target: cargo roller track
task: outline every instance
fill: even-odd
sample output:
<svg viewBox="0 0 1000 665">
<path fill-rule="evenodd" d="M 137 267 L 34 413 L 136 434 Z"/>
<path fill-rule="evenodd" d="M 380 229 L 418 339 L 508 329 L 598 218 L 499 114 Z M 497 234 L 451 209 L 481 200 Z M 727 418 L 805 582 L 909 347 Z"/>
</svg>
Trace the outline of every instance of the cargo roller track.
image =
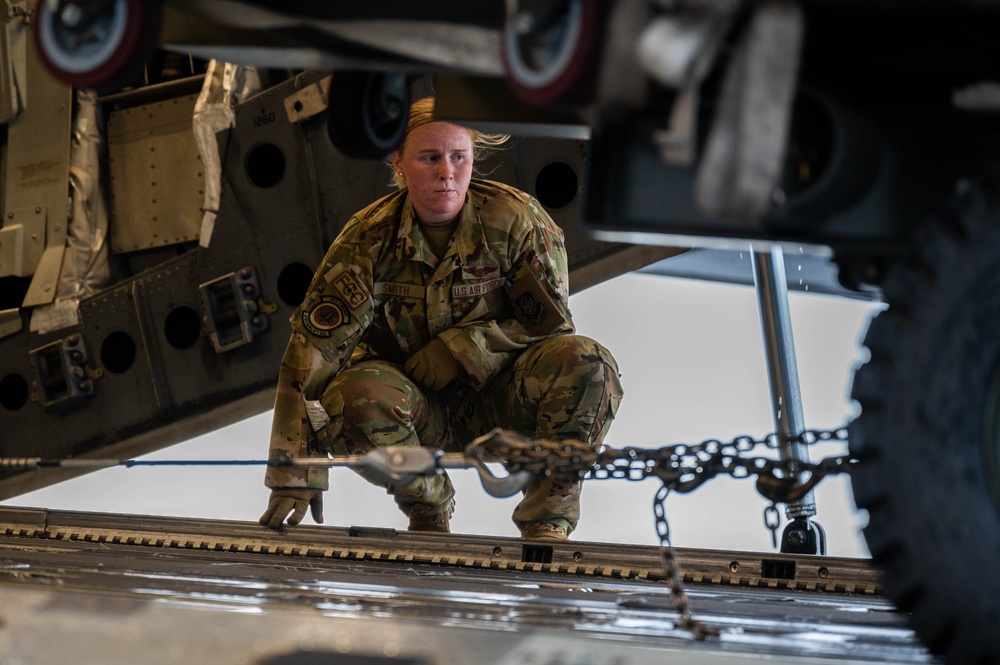
<svg viewBox="0 0 1000 665">
<path fill-rule="evenodd" d="M 275 533 L 254 523 L 0 507 L 0 653 L 20 653 L 23 662 L 89 662 L 88 649 L 103 663 L 134 662 L 140 648 L 143 663 L 227 662 L 291 665 L 318 663 L 589 663 L 724 663 L 765 659 L 777 663 L 934 662 L 884 596 L 869 560 L 690 549 L 677 550 L 693 616 L 721 634 L 699 642 L 680 626 L 664 576 L 657 547 L 569 541 L 555 542 L 488 536 L 408 533 L 383 528 L 299 526 Z M 61 657 L 31 660 L 34 649 L 68 649 Z"/>
</svg>

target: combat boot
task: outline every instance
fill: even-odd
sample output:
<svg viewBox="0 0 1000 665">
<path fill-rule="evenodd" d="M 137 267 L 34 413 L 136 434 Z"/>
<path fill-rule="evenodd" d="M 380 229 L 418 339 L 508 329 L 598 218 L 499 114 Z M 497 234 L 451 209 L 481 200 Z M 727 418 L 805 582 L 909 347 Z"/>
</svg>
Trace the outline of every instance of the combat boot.
<svg viewBox="0 0 1000 665">
<path fill-rule="evenodd" d="M 563 540 L 568 540 L 567 530 L 563 526 L 543 521 L 529 523 L 521 532 L 521 538 Z"/>
<path fill-rule="evenodd" d="M 441 511 L 439 507 L 435 506 L 415 505 L 410 508 L 407 531 L 416 531 L 446 533 L 450 533 L 450 517 L 454 510 L 454 501 L 448 509 Z"/>
</svg>

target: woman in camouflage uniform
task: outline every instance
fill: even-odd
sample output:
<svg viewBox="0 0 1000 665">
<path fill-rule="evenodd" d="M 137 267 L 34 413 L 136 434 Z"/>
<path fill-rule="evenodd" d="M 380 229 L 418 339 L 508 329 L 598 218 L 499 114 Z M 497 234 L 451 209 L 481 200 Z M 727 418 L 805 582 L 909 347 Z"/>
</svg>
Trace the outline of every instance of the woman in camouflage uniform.
<svg viewBox="0 0 1000 665">
<path fill-rule="evenodd" d="M 354 214 L 330 248 L 304 300 L 292 318 L 293 331 L 281 365 L 272 427 L 270 459 L 276 461 L 319 454 L 364 453 L 376 446 L 417 445 L 459 451 L 474 438 L 499 426 L 537 439 L 584 441 L 597 448 L 603 440 L 622 394 L 615 361 L 605 347 L 575 333 L 568 305 L 568 273 L 562 232 L 533 197 L 501 183 L 472 178 L 476 154 L 498 138 L 433 119 L 433 98 L 413 104 L 404 144 L 392 158 L 398 190 Z M 578 523 L 581 483 L 564 484 L 536 478 L 511 516 L 523 536 L 565 539 Z M 319 467 L 268 467 L 265 483 L 273 490 L 261 523 L 273 528 L 300 523 L 308 506 L 316 522 L 322 522 L 322 493 L 328 486 L 327 470 Z M 403 487 L 387 487 L 414 530 L 448 532 L 455 494 L 447 474 L 420 478 Z"/>
</svg>

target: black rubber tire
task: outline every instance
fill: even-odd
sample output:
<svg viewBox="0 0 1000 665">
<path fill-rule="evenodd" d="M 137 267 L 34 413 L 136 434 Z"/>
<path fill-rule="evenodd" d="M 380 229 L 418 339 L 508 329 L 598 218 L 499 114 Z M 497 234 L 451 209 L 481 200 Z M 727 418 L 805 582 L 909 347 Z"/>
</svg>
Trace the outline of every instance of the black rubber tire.
<svg viewBox="0 0 1000 665">
<path fill-rule="evenodd" d="M 333 74 L 329 95 L 330 103 L 327 119 L 327 130 L 333 145 L 348 157 L 367 160 L 384 159 L 400 147 L 404 139 L 409 116 L 410 98 L 409 83 L 403 74 L 390 74 L 344 71 Z"/>
<path fill-rule="evenodd" d="M 520 98 L 535 105 L 583 105 L 593 100 L 608 3 L 603 0 L 566 0 L 567 11 L 557 25 L 547 31 L 545 37 L 556 40 L 554 44 L 529 46 L 529 42 L 518 33 L 517 27 L 508 20 L 504 25 L 501 36 L 503 69 L 509 89 Z M 542 57 L 533 57 L 530 52 L 539 52 Z"/>
<path fill-rule="evenodd" d="M 75 87 L 92 89 L 104 92 L 117 90 L 135 81 L 146 62 L 158 49 L 162 14 L 161 0 L 115 0 L 108 11 L 93 22 L 92 32 L 86 40 L 68 30 L 50 10 L 46 2 L 39 2 L 33 27 L 36 50 L 49 72 L 58 80 Z M 106 39 L 100 40 L 102 34 Z"/>
<path fill-rule="evenodd" d="M 992 176 L 975 183 L 961 185 L 952 209 L 921 231 L 911 258 L 890 267 L 882 286 L 889 308 L 871 322 L 865 341 L 872 357 L 856 373 L 851 394 L 863 411 L 850 427 L 850 451 L 862 460 L 851 478 L 857 505 L 870 513 L 864 536 L 890 595 L 899 608 L 912 613 L 913 628 L 928 647 L 954 665 L 1000 663 L 1000 528 L 1000 494 L 997 463 L 997 378 L 1000 373 L 1000 178 Z"/>
</svg>

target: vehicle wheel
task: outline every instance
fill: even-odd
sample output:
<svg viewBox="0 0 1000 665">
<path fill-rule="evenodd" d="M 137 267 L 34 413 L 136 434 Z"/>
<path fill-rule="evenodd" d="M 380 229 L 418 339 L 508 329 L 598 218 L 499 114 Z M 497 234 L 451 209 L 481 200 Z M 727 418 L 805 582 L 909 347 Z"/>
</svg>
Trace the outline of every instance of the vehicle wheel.
<svg viewBox="0 0 1000 665">
<path fill-rule="evenodd" d="M 327 121 L 328 132 L 333 145 L 349 157 L 360 159 L 384 159 L 399 147 L 404 139 L 409 116 L 410 98 L 409 84 L 405 74 L 389 74 L 366 72 L 338 72 L 333 75 L 329 94 L 330 102 Z"/>
<path fill-rule="evenodd" d="M 596 82 L 597 63 L 601 48 L 602 28 L 606 4 L 600 0 L 563 0 L 542 4 L 526 3 L 505 22 L 501 38 L 503 67 L 509 88 L 522 99 L 537 105 L 586 103 L 592 98 Z M 541 6 L 548 6 L 549 12 L 542 11 Z"/>
<path fill-rule="evenodd" d="M 75 87 L 96 89 L 102 91 L 119 89 L 135 80 L 146 61 L 158 49 L 161 9 L 158 0 L 112 0 L 96 13 L 89 15 L 82 9 L 83 3 L 59 3 L 58 9 L 54 9 L 49 2 L 38 2 L 34 29 L 35 41 L 39 55 L 47 68 L 56 79 Z"/>
<path fill-rule="evenodd" d="M 872 321 L 865 341 L 872 358 L 856 372 L 852 391 L 862 410 L 850 429 L 851 452 L 862 460 L 851 477 L 857 505 L 870 513 L 864 534 L 888 592 L 900 609 L 912 613 L 914 629 L 932 651 L 945 655 L 949 663 L 973 664 L 1000 663 L 1000 577 L 995 570 L 1000 560 L 1000 177 L 993 175 L 979 183 L 962 185 L 952 209 L 921 232 L 911 257 L 890 267 L 882 286 L 889 308 Z"/>
</svg>

